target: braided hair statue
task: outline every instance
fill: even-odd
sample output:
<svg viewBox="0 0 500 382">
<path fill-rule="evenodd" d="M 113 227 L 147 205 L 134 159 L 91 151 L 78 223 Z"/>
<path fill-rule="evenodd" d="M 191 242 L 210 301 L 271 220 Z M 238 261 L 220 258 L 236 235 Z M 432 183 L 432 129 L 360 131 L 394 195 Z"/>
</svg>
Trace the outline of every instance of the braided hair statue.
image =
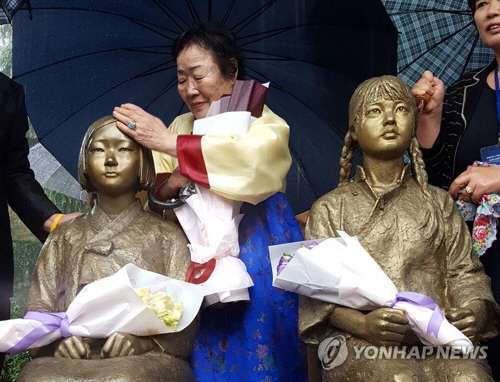
<svg viewBox="0 0 500 382">
<path fill-rule="evenodd" d="M 410 111 L 414 117 L 414 126 L 416 126 L 418 112 L 414 97 L 408 85 L 398 78 L 393 76 L 382 76 L 369 79 L 363 82 L 355 91 L 349 103 L 349 128 L 345 140 L 341 155 L 339 185 L 346 183 L 348 181 L 351 170 L 354 151 L 357 146 L 357 142 L 353 137 L 353 133 L 358 125 L 361 124 L 365 114 L 364 105 L 384 100 L 400 100 L 405 102 L 411 109 Z M 422 188 L 425 194 L 428 184 L 421 151 L 414 132 L 408 150 L 410 156 L 413 175 Z"/>
<path fill-rule="evenodd" d="M 341 157 L 340 186 L 317 199 L 310 211 L 305 230 L 305 239 L 312 240 L 337 236 L 339 229 L 356 238 L 367 252 L 393 282 L 397 290 L 421 293 L 433 299 L 445 312 L 447 320 L 471 340 L 486 340 L 496 336 L 499 311 L 491 292 L 490 283 L 477 256 L 472 251 L 471 237 L 453 199 L 448 192 L 428 184 L 421 153 L 415 138 L 417 107 L 415 100 L 407 85 L 396 77 L 384 76 L 365 81 L 355 91 L 349 106 L 349 127 Z M 384 306 L 368 312 L 303 296 L 299 308 L 299 337 L 308 345 L 318 345 L 323 353 L 324 343 L 333 344 L 332 339 L 343 338 L 344 355 L 341 362 L 334 367 L 322 370 L 321 382 L 408 381 L 428 382 L 447 381 L 493 381 L 486 359 L 445 359 L 435 354 L 425 357 L 407 358 L 357 357 L 357 349 L 367 346 L 421 347 L 413 332 L 412 326 L 401 310 Z M 363 153 L 363 166 L 357 169 L 353 182 L 348 182 L 354 151 L 357 146 Z M 377 285 L 367 277 L 363 279 L 371 293 L 375 293 Z M 410 165 L 405 165 L 403 157 L 406 151 L 410 157 Z M 337 253 L 333 251 L 324 255 L 335 257 Z M 327 357 L 320 357 L 325 366 Z M 354 298 L 352 294 L 347 294 L 346 299 Z M 357 265 L 363 267 L 361 260 Z"/>
</svg>

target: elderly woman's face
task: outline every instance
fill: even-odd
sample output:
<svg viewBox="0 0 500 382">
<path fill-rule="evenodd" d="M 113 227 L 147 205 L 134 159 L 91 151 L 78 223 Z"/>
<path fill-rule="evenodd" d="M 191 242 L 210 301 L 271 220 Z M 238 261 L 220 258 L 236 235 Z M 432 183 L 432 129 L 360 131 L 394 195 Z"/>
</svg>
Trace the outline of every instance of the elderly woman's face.
<svg viewBox="0 0 500 382">
<path fill-rule="evenodd" d="M 235 79 L 228 79 L 223 76 L 211 52 L 197 45 L 191 45 L 182 50 L 177 58 L 177 66 L 178 90 L 181 97 L 196 119 L 204 118 L 210 106 L 211 102 L 219 100 L 224 95 L 231 94 Z"/>
<path fill-rule="evenodd" d="M 474 14 L 474 20 L 480 36 L 485 45 L 495 50 L 500 52 L 500 0 L 481 0 L 476 2 L 476 10 Z"/>
</svg>

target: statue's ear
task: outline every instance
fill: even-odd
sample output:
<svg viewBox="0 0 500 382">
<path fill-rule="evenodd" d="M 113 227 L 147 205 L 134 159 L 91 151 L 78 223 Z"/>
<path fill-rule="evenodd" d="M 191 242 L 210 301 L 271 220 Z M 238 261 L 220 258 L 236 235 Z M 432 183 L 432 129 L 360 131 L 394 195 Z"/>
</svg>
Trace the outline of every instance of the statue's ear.
<svg viewBox="0 0 500 382">
<path fill-rule="evenodd" d="M 357 142 L 357 134 L 356 132 L 357 128 L 355 127 L 353 127 L 349 130 L 351 130 L 351 136 L 352 140 Z"/>
</svg>

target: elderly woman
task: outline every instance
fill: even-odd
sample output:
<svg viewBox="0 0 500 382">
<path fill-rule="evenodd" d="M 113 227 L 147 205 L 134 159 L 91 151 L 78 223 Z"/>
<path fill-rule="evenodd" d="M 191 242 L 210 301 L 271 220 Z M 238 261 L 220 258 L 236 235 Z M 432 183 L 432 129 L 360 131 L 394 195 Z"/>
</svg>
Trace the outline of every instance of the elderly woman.
<svg viewBox="0 0 500 382">
<path fill-rule="evenodd" d="M 499 93 L 495 94 L 495 78 L 498 74 L 498 62 L 500 62 L 500 24 L 500 0 L 467 0 L 473 13 L 476 27 L 483 42 L 495 52 L 496 59 L 486 67 L 464 75 L 444 92 L 443 83 L 429 71 L 424 72 L 423 76 L 414 86 L 412 90 L 415 95 L 429 94 L 431 98 L 418 118 L 417 138 L 421 147 L 430 183 L 448 190 L 457 199 L 460 190 L 464 191 L 459 195 L 463 200 L 476 203 L 486 194 L 500 194 L 500 167 L 468 167 L 472 162 L 486 159 L 481 157 L 481 149 L 499 144 L 499 130 L 500 116 L 498 108 Z M 490 248 L 480 258 L 487 274 L 491 277 L 493 294 L 498 303 L 500 299 L 500 243 L 497 239 Z M 500 341 L 496 339 L 489 343 L 488 358 L 495 361 L 491 363 L 495 379 L 500 379 L 500 365 L 496 361 L 500 355 Z"/>
<path fill-rule="evenodd" d="M 176 118 L 168 129 L 161 121 L 135 105 L 127 104 L 115 108 L 114 114 L 119 128 L 143 145 L 157 151 L 155 155 L 156 171 L 174 173 L 156 194 L 162 200 L 175 195 L 188 179 L 228 199 L 244 202 L 241 212 L 245 215 L 239 227 L 240 254 L 254 283 L 250 291 L 250 301 L 226 304 L 219 308 L 208 308 L 201 312 L 201 327 L 191 361 L 194 372 L 199 381 L 234 381 L 259 379 L 265 381 L 306 381 L 305 351 L 297 338 L 297 296 L 284 292 L 279 293 L 271 286 L 272 276 L 267 246 L 302 239 L 302 235 L 284 195 L 285 177 L 292 161 L 288 149 L 289 128 L 285 121 L 265 106 L 261 116 L 250 125 L 247 133 L 242 136 L 191 136 L 194 121 L 205 117 L 211 103 L 232 92 L 236 79 L 243 77 L 242 62 L 234 35 L 220 24 L 207 23 L 194 26 L 179 37 L 173 45 L 173 54 L 177 61 L 178 91 L 190 112 Z"/>
</svg>

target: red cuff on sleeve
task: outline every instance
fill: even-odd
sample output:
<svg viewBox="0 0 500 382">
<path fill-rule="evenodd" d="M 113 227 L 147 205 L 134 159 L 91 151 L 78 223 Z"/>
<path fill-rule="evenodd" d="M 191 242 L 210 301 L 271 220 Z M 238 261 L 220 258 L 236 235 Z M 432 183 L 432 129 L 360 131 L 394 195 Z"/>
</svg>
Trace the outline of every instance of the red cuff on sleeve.
<svg viewBox="0 0 500 382">
<path fill-rule="evenodd" d="M 180 173 L 194 182 L 206 188 L 210 188 L 207 172 L 201 149 L 201 140 L 202 136 L 198 135 L 179 135 L 177 138 L 177 150 Z"/>
</svg>

